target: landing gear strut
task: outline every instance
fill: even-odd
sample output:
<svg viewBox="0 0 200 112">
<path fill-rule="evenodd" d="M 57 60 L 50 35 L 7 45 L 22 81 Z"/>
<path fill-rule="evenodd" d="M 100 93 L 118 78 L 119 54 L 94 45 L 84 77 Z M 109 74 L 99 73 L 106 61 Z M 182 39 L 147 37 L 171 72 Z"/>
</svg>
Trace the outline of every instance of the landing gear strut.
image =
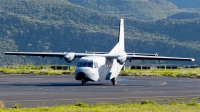
<svg viewBox="0 0 200 112">
<path fill-rule="evenodd" d="M 81 82 L 82 86 L 84 86 L 86 85 L 86 82 L 83 78 L 82 80 L 82 84 Z"/>
<path fill-rule="evenodd" d="M 115 85 L 117 84 L 117 78 L 115 77 L 111 79 L 112 84 Z"/>
</svg>

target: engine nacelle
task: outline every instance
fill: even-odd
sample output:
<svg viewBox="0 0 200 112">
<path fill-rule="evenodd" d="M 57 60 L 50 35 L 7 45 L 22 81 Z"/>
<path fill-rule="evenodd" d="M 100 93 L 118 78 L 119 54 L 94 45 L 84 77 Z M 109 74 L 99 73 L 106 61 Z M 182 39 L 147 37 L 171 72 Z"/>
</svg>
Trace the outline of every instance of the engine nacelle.
<svg viewBox="0 0 200 112">
<path fill-rule="evenodd" d="M 76 54 L 72 53 L 68 53 L 64 56 L 66 61 L 69 62 L 70 62 L 74 60 L 74 55 Z"/>
<path fill-rule="evenodd" d="M 123 64 L 126 60 L 127 57 L 124 53 L 124 55 L 120 55 L 117 57 L 117 61 L 119 64 Z"/>
</svg>

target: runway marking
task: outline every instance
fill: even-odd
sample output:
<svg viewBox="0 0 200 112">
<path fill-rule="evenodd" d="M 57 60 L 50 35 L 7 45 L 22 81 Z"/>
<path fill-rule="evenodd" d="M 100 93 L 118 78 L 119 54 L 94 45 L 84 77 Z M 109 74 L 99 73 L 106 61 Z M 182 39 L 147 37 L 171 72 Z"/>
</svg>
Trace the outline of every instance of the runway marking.
<svg viewBox="0 0 200 112">
<path fill-rule="evenodd" d="M 167 83 L 168 82 L 164 82 L 160 85 L 166 85 Z"/>
</svg>

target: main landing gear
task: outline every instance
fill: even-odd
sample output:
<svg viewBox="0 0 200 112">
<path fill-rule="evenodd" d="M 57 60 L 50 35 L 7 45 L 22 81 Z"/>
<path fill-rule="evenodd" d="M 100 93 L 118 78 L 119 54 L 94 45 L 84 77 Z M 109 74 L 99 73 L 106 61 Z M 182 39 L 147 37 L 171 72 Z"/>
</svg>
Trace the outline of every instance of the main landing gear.
<svg viewBox="0 0 200 112">
<path fill-rule="evenodd" d="M 83 87 L 84 86 L 86 85 L 86 82 L 83 78 L 81 83 Z"/>
<path fill-rule="evenodd" d="M 117 78 L 115 77 L 111 79 L 112 84 L 115 85 L 117 84 Z"/>
</svg>

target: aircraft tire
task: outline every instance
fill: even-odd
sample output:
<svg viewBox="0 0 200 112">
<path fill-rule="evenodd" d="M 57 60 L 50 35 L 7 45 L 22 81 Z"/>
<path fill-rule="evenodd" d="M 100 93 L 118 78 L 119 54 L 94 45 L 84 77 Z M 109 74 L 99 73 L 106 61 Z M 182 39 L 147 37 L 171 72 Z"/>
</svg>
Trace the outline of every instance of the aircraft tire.
<svg viewBox="0 0 200 112">
<path fill-rule="evenodd" d="M 117 78 L 115 77 L 111 79 L 112 84 L 115 85 L 117 84 Z"/>
<path fill-rule="evenodd" d="M 86 85 L 86 82 L 83 78 L 81 83 L 83 87 L 84 86 Z"/>
</svg>

